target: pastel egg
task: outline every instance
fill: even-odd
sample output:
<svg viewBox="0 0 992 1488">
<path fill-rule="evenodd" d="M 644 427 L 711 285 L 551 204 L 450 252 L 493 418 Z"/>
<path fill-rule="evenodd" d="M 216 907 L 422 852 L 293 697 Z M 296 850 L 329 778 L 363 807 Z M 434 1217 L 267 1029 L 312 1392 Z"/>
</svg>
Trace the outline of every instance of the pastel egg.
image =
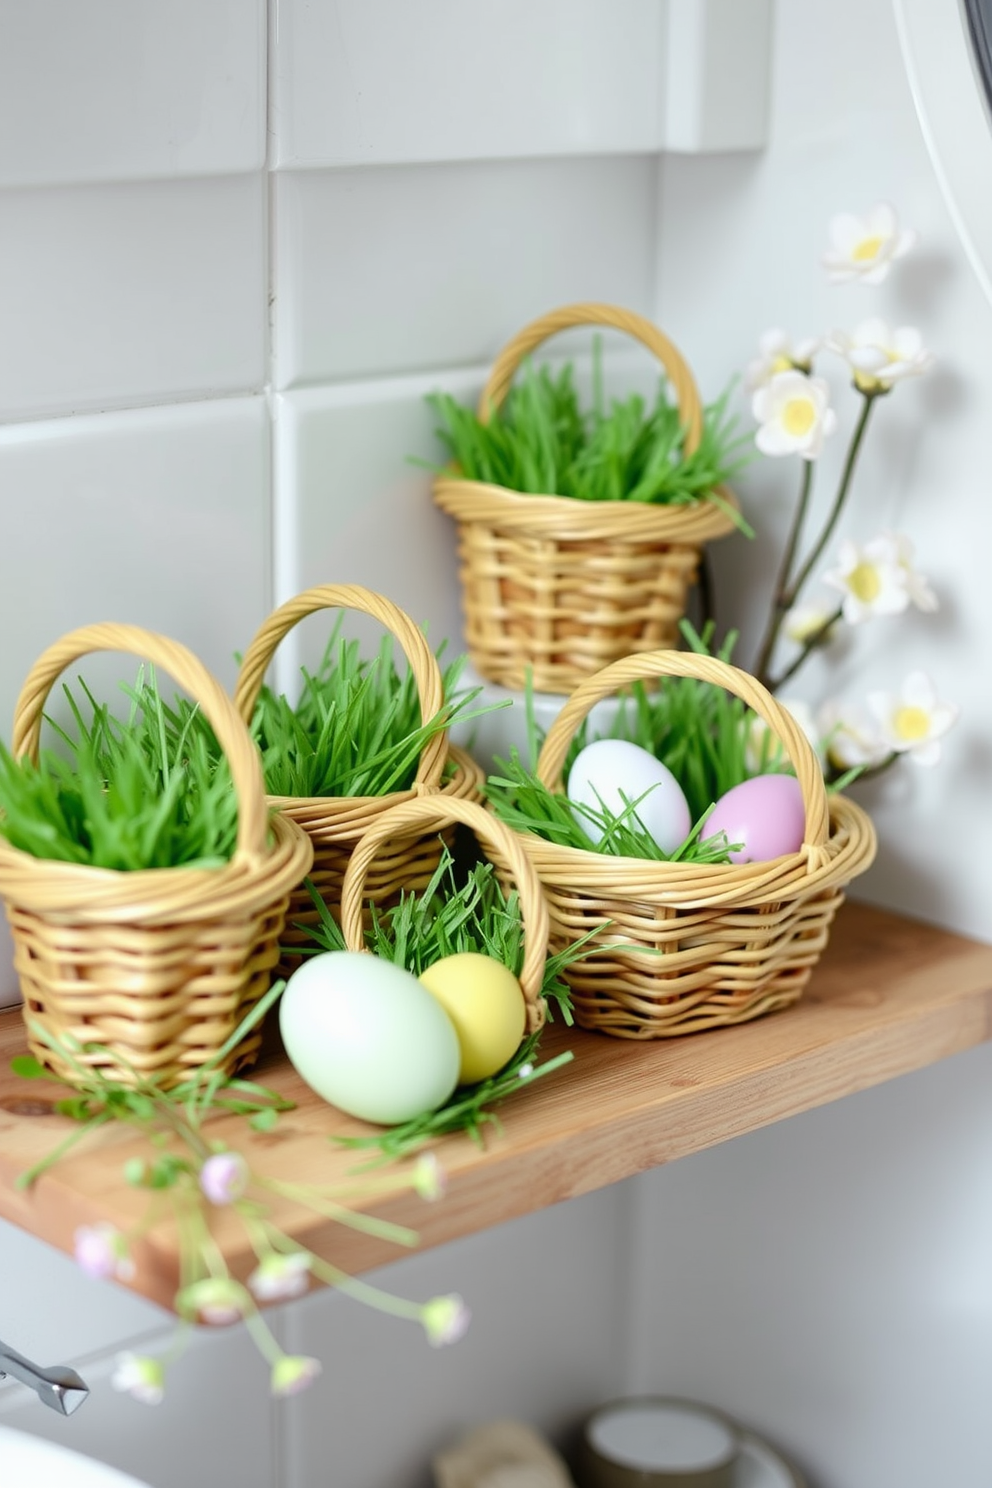
<svg viewBox="0 0 992 1488">
<path fill-rule="evenodd" d="M 454 1026 L 460 1049 L 459 1084 L 475 1083 L 497 1072 L 515 1053 L 524 1035 L 526 1024 L 526 1006 L 519 980 L 503 963 L 482 953 L 462 952 L 441 959 L 422 972 L 419 980 L 442 1005 Z"/>
<path fill-rule="evenodd" d="M 390 1126 L 444 1105 L 458 1082 L 460 1057 L 457 1034 L 445 1010 L 410 971 L 365 952 L 326 952 L 308 959 L 289 978 L 280 1001 L 280 1027 L 287 1056 L 306 1083 L 324 1099 L 345 1112 L 371 1122 Z"/>
<path fill-rule="evenodd" d="M 799 784 L 794 776 L 783 774 L 769 774 L 752 777 L 728 791 L 717 801 L 702 830 L 707 839 L 724 831 L 728 844 L 742 844 L 728 855 L 733 863 L 761 862 L 798 851 L 802 845 L 805 833 L 805 809 Z"/>
<path fill-rule="evenodd" d="M 625 803 L 640 799 L 633 815 L 627 818 L 634 826 L 638 821 L 660 848 L 669 854 L 682 844 L 691 829 L 691 816 L 684 793 L 671 771 L 649 751 L 629 741 L 602 739 L 589 744 L 578 754 L 569 773 L 566 790 L 570 802 L 600 811 L 604 808 L 618 817 L 625 811 Z M 578 812 L 575 818 L 592 843 L 598 844 L 604 835 L 601 828 Z"/>
</svg>

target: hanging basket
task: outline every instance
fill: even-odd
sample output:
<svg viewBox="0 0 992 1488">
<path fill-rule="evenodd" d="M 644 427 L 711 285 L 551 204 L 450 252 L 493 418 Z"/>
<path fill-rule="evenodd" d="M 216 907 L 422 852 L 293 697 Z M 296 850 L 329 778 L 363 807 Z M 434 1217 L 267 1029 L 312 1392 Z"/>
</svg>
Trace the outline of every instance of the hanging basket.
<svg viewBox="0 0 992 1488">
<path fill-rule="evenodd" d="M 108 623 L 72 631 L 43 653 L 29 673 L 15 707 L 12 753 L 38 762 L 42 712 L 53 683 L 68 665 L 89 652 L 130 652 L 164 670 L 201 706 L 229 763 L 239 808 L 236 850 L 228 863 L 216 868 L 183 867 L 122 871 L 36 858 L 0 838 L 0 887 L 12 932 L 30 1049 L 45 1066 L 72 1085 L 76 1070 L 33 1033 L 32 1024 L 58 1039 L 101 1046 L 78 1059 L 120 1082 L 133 1083 L 136 1074 L 172 1086 L 215 1057 L 271 983 L 291 888 L 307 873 L 313 856 L 309 839 L 293 822 L 269 814 L 257 751 L 224 689 L 192 653 L 174 640 L 131 626 Z M 217 1065 L 226 1075 L 251 1064 L 262 1038 L 257 1029 Z"/>
<path fill-rule="evenodd" d="M 732 531 L 735 499 L 727 487 L 718 488 L 721 505 L 705 500 L 684 504 L 581 500 L 566 496 L 526 494 L 445 473 L 433 482 L 434 500 L 457 524 L 466 643 L 473 666 L 481 676 L 514 690 L 525 686 L 529 675 L 535 691 L 569 693 L 586 677 L 627 654 L 674 646 L 704 543 Z M 522 359 L 549 337 L 573 326 L 600 325 L 624 331 L 653 353 L 665 370 L 683 422 L 685 454 L 696 451 L 704 417 L 694 377 L 677 348 L 647 319 L 611 305 L 587 303 L 565 306 L 527 325 L 499 354 L 480 398 L 477 415 L 484 424 L 502 404 Z"/>
<path fill-rule="evenodd" d="M 368 882 L 375 868 L 381 848 L 392 843 L 395 837 L 411 830 L 438 833 L 459 823 L 470 829 L 500 867 L 501 876 L 517 887 L 524 940 L 524 956 L 519 978 L 527 1010 L 526 1031 L 533 1034 L 544 1025 L 547 1007 L 541 994 L 548 948 L 549 926 L 548 913 L 540 882 L 519 837 L 477 802 L 438 794 L 408 801 L 395 806 L 372 823 L 354 849 L 345 875 L 341 897 L 341 930 L 349 951 L 365 950 L 365 907 L 369 899 Z"/>
<path fill-rule="evenodd" d="M 310 880 L 332 914 L 338 915 L 343 878 L 355 845 L 377 818 L 399 803 L 436 791 L 451 799 L 480 799 L 485 776 L 466 751 L 450 743 L 445 730 L 430 737 L 421 754 L 412 788 L 380 796 L 316 797 L 269 796 L 269 803 L 304 829 L 315 850 Z M 339 608 L 355 610 L 373 617 L 393 635 L 406 657 L 416 682 L 424 724 L 438 713 L 444 704 L 442 673 L 422 631 L 403 610 L 383 596 L 357 585 L 326 585 L 307 589 L 275 610 L 261 626 L 244 655 L 235 690 L 235 707 L 246 724 L 250 723 L 266 672 L 281 640 L 304 618 L 321 610 Z M 415 832 L 395 835 L 369 875 L 367 898 L 378 904 L 391 902 L 402 889 L 424 889 L 438 864 L 441 848 L 436 836 Z M 319 923 L 319 913 L 308 889 L 300 882 L 293 890 L 278 971 L 287 977 L 300 962 L 300 948 L 313 946 L 312 931 Z"/>
<path fill-rule="evenodd" d="M 869 867 L 877 850 L 873 824 L 862 809 L 839 794 L 827 795 L 820 766 L 807 738 L 790 714 L 751 675 L 716 659 L 689 653 L 664 651 L 629 657 L 608 667 L 578 687 L 550 727 L 535 770 L 545 786 L 560 792 L 566 755 L 575 732 L 595 704 L 637 681 L 684 676 L 712 683 L 741 698 L 771 728 L 796 772 L 806 810 L 805 839 L 799 851 L 767 861 L 742 864 L 692 864 L 619 857 L 548 842 L 531 833 L 520 835 L 544 888 L 550 914 L 552 951 L 591 931 L 596 951 L 564 970 L 578 1025 L 624 1039 L 651 1039 L 743 1022 L 797 1001 L 826 944 L 846 884 Z"/>
</svg>

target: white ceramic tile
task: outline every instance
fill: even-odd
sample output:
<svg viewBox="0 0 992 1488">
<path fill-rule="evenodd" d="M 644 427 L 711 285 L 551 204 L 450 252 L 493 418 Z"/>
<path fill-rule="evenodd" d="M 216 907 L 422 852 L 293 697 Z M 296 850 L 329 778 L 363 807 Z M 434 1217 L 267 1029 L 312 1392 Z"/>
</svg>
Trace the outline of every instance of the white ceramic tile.
<svg viewBox="0 0 992 1488">
<path fill-rule="evenodd" d="M 992 1368 L 992 1200 L 984 1177 L 992 1163 L 992 1049 L 987 1046 L 674 1164 L 636 1181 L 647 1189 L 640 1231 L 641 1260 L 632 1279 L 640 1299 L 638 1318 L 640 1373 L 629 1385 L 642 1393 L 679 1393 L 723 1406 L 791 1450 L 816 1484 L 871 1484 L 875 1488 L 928 1488 L 937 1482 L 979 1485 L 992 1481 L 992 1444 L 987 1433 L 984 1385 Z"/>
<path fill-rule="evenodd" d="M 474 1425 L 506 1416 L 528 1421 L 554 1441 L 566 1434 L 584 1411 L 615 1390 L 621 1356 L 625 1259 L 623 1187 L 619 1185 L 383 1269 L 367 1278 L 395 1294 L 422 1301 L 439 1294 L 459 1292 L 473 1313 L 468 1333 L 453 1346 L 432 1350 L 418 1323 L 393 1319 L 336 1293 L 324 1293 L 285 1309 L 288 1348 L 322 1358 L 324 1374 L 306 1394 L 287 1402 L 287 1451 L 281 1488 L 309 1488 L 328 1481 L 327 1464 L 334 1463 L 333 1481 L 352 1488 L 421 1488 L 431 1480 L 430 1457 Z"/>
<path fill-rule="evenodd" d="M 266 381 L 266 244 L 264 176 L 256 174 L 198 181 L 158 182 L 8 192 L 0 195 L 0 315 L 5 350 L 0 363 L 0 420 L 256 390 Z"/>
<path fill-rule="evenodd" d="M 541 0 L 505 0 L 498 8 L 456 0 L 425 0 L 413 7 L 405 0 L 275 0 L 277 16 L 271 117 L 278 166 L 365 165 L 433 160 L 646 151 L 658 149 L 662 101 L 663 0 Z"/>
<path fill-rule="evenodd" d="M 441 452 L 433 437 L 434 421 L 424 396 L 442 383 L 440 379 L 424 377 L 286 394 L 276 399 L 276 589 L 279 600 L 319 583 L 359 583 L 384 593 L 427 629 L 433 645 L 448 637 L 461 646 L 453 524 L 431 503 L 429 472 L 409 464 L 409 456 L 439 460 Z M 282 642 L 276 661 L 281 685 L 290 688 L 309 637 L 301 626 Z M 476 396 L 483 380 L 479 372 L 444 378 L 442 384 L 466 399 Z M 308 662 L 317 659 L 307 648 Z"/>
<path fill-rule="evenodd" d="M 274 178 L 276 385 L 282 387 L 434 366 L 482 363 L 531 318 L 564 303 L 603 299 L 650 315 L 654 289 L 655 166 L 650 157 L 629 157 L 501 161 L 368 170 L 292 172 Z"/>
<path fill-rule="evenodd" d="M 156 1406 L 145 1405 L 112 1389 L 113 1355 L 90 1363 L 79 1369 L 91 1391 L 87 1401 L 67 1420 L 40 1406 L 23 1386 L 2 1412 L 3 1424 L 52 1440 L 131 1474 L 155 1488 L 283 1488 L 276 1462 L 279 1405 L 269 1398 L 267 1368 L 242 1326 L 232 1329 L 196 1329 L 189 1347 L 167 1373 L 165 1399 Z M 173 1327 L 142 1342 L 137 1351 L 154 1355 L 164 1353 L 174 1337 Z"/>
<path fill-rule="evenodd" d="M 353 582 L 384 592 L 427 629 L 434 645 L 448 638 L 451 656 L 463 649 L 455 524 L 432 504 L 430 472 L 410 461 L 442 462 L 445 452 L 433 434 L 437 421 L 425 396 L 442 388 L 467 404 L 475 404 L 486 375 L 481 368 L 302 390 L 281 395 L 274 399 L 276 452 L 275 583 L 280 600 L 318 583 Z M 639 348 L 630 353 L 620 337 L 606 345 L 604 382 L 617 395 L 656 384 L 656 364 Z M 279 684 L 291 690 L 301 660 L 314 665 L 320 646 L 316 624 L 300 627 L 284 640 L 276 656 Z M 557 344 L 574 357 L 580 396 L 587 397 L 589 333 L 578 338 L 560 337 Z"/>
<path fill-rule="evenodd" d="M 14 701 L 26 671 L 39 652 L 68 629 L 98 620 L 120 620 L 162 631 L 190 646 L 228 684 L 237 672 L 233 653 L 244 646 L 269 606 L 269 510 L 268 422 L 263 398 L 214 402 L 9 427 L 0 431 L 0 488 L 3 492 L 6 577 L 0 593 L 0 631 L 5 636 L 0 673 L 0 718 L 7 739 Z"/>
<path fill-rule="evenodd" d="M 250 171 L 265 164 L 266 0 L 85 0 L 6 0 L 0 9 L 0 187 Z"/>
<path fill-rule="evenodd" d="M 84 1358 L 121 1346 L 129 1340 L 163 1328 L 168 1315 L 159 1307 L 114 1284 L 87 1278 L 71 1258 L 6 1221 L 0 1221 L 0 1294 L 3 1298 L 0 1339 L 37 1363 L 47 1367 L 58 1363 L 77 1364 Z M 6 1392 L 0 1398 L 12 1405 Z"/>
</svg>

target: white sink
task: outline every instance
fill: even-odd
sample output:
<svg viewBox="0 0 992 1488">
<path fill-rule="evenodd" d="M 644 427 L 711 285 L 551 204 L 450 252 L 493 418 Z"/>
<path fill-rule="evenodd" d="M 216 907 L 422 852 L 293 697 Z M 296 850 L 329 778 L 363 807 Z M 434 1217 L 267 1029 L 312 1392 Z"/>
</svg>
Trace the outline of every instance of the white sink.
<svg viewBox="0 0 992 1488">
<path fill-rule="evenodd" d="M 0 1425 L 0 1483 L 5 1488 L 73 1488 L 150 1488 L 146 1484 L 129 1475 L 61 1445 Z"/>
</svg>

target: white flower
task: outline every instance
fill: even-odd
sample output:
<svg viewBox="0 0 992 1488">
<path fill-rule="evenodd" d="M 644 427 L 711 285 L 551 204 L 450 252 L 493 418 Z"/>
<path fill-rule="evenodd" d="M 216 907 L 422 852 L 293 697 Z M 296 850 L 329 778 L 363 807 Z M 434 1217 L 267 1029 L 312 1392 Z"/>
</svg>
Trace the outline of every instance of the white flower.
<svg viewBox="0 0 992 1488">
<path fill-rule="evenodd" d="M 815 459 L 821 452 L 824 438 L 832 433 L 836 426 L 836 415 L 829 407 L 829 387 L 825 380 L 811 377 L 795 369 L 775 374 L 767 384 L 756 391 L 752 401 L 753 414 L 760 426 L 755 437 L 758 448 L 770 457 L 797 453 L 807 460 Z"/>
<path fill-rule="evenodd" d="M 914 570 L 912 546 L 908 538 L 898 533 L 881 533 L 861 548 L 848 539 L 841 543 L 838 555 L 838 566 L 824 574 L 823 581 L 844 595 L 842 616 L 849 624 L 857 624 L 876 615 L 902 614 L 912 602 L 922 610 L 934 611 L 939 605 L 925 578 Z"/>
<path fill-rule="evenodd" d="M 308 1253 L 300 1251 L 287 1254 L 272 1252 L 263 1256 L 247 1280 L 247 1285 L 255 1298 L 261 1301 L 273 1301 L 298 1297 L 308 1290 L 311 1258 Z"/>
<path fill-rule="evenodd" d="M 929 766 L 937 763 L 941 754 L 940 740 L 954 724 L 959 712 L 956 706 L 939 702 L 932 681 L 924 672 L 918 670 L 906 678 L 898 694 L 876 692 L 869 695 L 868 704 L 880 727 L 880 732 L 890 750 L 900 753 L 910 753 L 918 763 Z"/>
<path fill-rule="evenodd" d="M 845 359 L 852 369 L 855 385 L 863 391 L 887 391 L 898 381 L 924 373 L 933 363 L 933 355 L 923 347 L 921 334 L 914 326 L 891 329 L 885 321 L 875 318 L 864 322 L 850 335 L 841 331 L 832 331 L 826 345 Z"/>
<path fill-rule="evenodd" d="M 873 285 L 881 283 L 887 276 L 893 262 L 904 255 L 916 242 L 917 233 L 908 229 L 900 230 L 897 215 L 889 203 L 879 203 L 862 218 L 846 213 L 835 215 L 829 225 L 831 248 L 824 253 L 822 260 L 829 282 L 836 284 L 857 280 Z"/>
<path fill-rule="evenodd" d="M 813 357 L 824 344 L 823 338 L 801 340 L 793 346 L 787 333 L 783 329 L 775 328 L 764 333 L 759 342 L 759 355 L 748 363 L 744 376 L 745 387 L 750 391 L 763 387 L 778 373 L 796 369 L 809 372 Z"/>
<path fill-rule="evenodd" d="M 165 1371 L 160 1361 L 152 1357 L 126 1352 L 117 1357 L 110 1383 L 114 1389 L 128 1394 L 145 1404 L 160 1404 L 164 1396 Z"/>
<path fill-rule="evenodd" d="M 832 639 L 835 629 L 835 609 L 815 604 L 807 604 L 793 607 L 784 616 L 782 629 L 786 638 L 803 647 L 815 637 L 819 637 L 819 643 L 825 643 Z"/>
<path fill-rule="evenodd" d="M 825 703 L 818 714 L 818 725 L 829 762 L 836 768 L 842 770 L 880 764 L 891 752 L 879 729 L 859 711 L 851 711 L 835 700 Z"/>
<path fill-rule="evenodd" d="M 756 714 L 745 715 L 745 763 L 748 771 L 754 774 L 767 772 L 781 766 L 788 758 L 780 741 L 772 733 L 767 723 Z M 806 736 L 818 757 L 823 758 L 822 743 L 818 727 L 811 708 L 804 700 L 778 697 L 777 701 L 796 721 Z"/>
</svg>

